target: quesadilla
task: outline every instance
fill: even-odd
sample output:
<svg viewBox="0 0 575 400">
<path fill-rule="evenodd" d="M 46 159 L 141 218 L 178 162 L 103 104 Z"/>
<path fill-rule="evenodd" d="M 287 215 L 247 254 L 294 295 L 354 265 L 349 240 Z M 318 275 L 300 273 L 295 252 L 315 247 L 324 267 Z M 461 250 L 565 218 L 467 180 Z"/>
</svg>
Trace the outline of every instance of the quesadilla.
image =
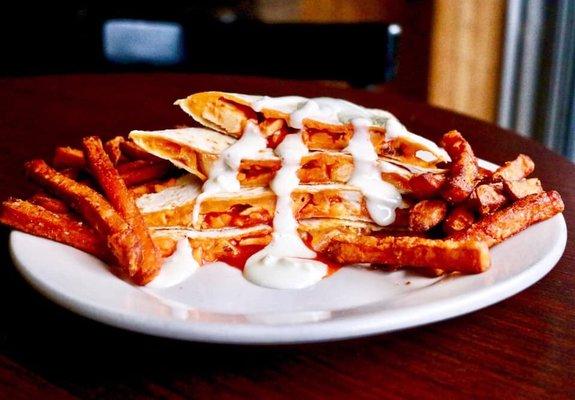
<svg viewBox="0 0 575 400">
<path fill-rule="evenodd" d="M 225 149 L 237 142 L 235 138 L 204 128 L 182 128 L 177 129 L 154 131 L 132 131 L 129 136 L 135 143 L 146 151 L 171 162 L 178 167 L 184 169 L 202 180 L 206 180 L 215 162 Z M 343 152 L 329 151 L 313 151 L 302 158 L 298 174 L 299 181 L 304 184 L 345 183 L 350 179 L 353 170 L 353 157 L 349 154 Z M 281 161 L 269 147 L 260 151 L 255 159 L 243 159 L 240 164 L 237 177 L 243 187 L 263 187 L 269 185 L 275 174 L 281 167 Z M 409 179 L 416 175 L 426 173 L 440 174 L 445 173 L 443 169 L 410 164 L 391 159 L 379 158 L 378 163 L 382 179 L 393 184 L 403 193 L 409 193 Z"/>
<path fill-rule="evenodd" d="M 137 204 L 149 227 L 192 227 L 198 229 L 218 229 L 230 227 L 249 227 L 261 224 L 271 225 L 276 208 L 276 194 L 268 188 L 252 188 L 233 193 L 223 193 L 204 198 L 200 206 L 198 221 L 193 221 L 193 211 L 198 196 L 201 192 L 201 181 L 190 175 L 180 178 L 179 183 L 156 193 L 145 194 L 137 199 Z M 297 220 L 320 218 L 326 218 L 373 223 L 361 192 L 356 187 L 340 184 L 329 185 L 300 185 L 292 192 L 292 212 Z M 405 226 L 405 212 L 398 210 L 399 215 L 392 227 L 397 228 Z M 410 203 L 405 203 L 406 210 Z"/>
</svg>

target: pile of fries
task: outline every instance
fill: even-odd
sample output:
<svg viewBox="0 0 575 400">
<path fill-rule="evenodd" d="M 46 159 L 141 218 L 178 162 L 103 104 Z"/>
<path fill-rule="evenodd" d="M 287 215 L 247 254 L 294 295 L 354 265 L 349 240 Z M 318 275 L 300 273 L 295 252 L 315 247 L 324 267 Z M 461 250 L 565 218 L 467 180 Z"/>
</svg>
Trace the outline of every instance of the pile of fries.
<svg viewBox="0 0 575 400">
<path fill-rule="evenodd" d="M 488 249 L 534 224 L 547 219 L 563 211 L 564 205 L 558 191 L 543 191 L 540 179 L 528 177 L 533 173 L 535 166 L 530 157 L 521 154 L 514 160 L 507 162 L 494 172 L 480 167 L 470 145 L 458 131 L 451 131 L 444 135 L 441 143 L 452 159 L 447 174 L 424 174 L 413 177 L 408 184 L 418 202 L 409 209 L 407 225 L 411 236 L 375 236 L 335 238 L 326 249 L 327 255 L 342 264 L 361 263 L 381 264 L 393 267 L 404 266 L 423 268 L 435 274 L 447 272 L 477 273 L 482 272 L 490 266 Z M 416 233 L 429 237 L 424 239 Z"/>
<path fill-rule="evenodd" d="M 391 233 L 385 230 L 365 233 L 322 233 L 322 247 L 313 249 L 339 264 L 368 263 L 397 267 L 416 267 L 435 274 L 448 272 L 477 273 L 485 270 L 490 266 L 489 248 L 530 226 L 563 211 L 564 205 L 557 191 L 544 191 L 538 179 L 529 177 L 534 170 L 534 163 L 527 155 L 520 155 L 493 172 L 479 167 L 471 147 L 458 131 L 451 131 L 444 135 L 442 144 L 452 159 L 445 174 L 428 173 L 415 176 L 408 182 L 415 200 L 405 215 L 407 230 Z M 168 162 L 146 152 L 127 139 L 117 137 L 104 143 L 97 137 L 85 137 L 81 149 L 58 147 L 51 165 L 42 160 L 32 160 L 24 165 L 28 175 L 41 189 L 27 200 L 9 199 L 3 202 L 0 211 L 0 222 L 15 229 L 70 245 L 93 255 L 109 264 L 118 275 L 140 285 L 150 282 L 158 273 L 162 265 L 162 254 L 136 204 L 136 197 L 169 186 L 180 172 Z"/>
<path fill-rule="evenodd" d="M 99 137 L 83 138 L 81 150 L 68 147 L 57 148 L 51 167 L 43 160 L 31 160 L 24 165 L 29 177 L 42 188 L 28 200 L 10 199 L 3 202 L 0 211 L 0 222 L 21 231 L 70 245 L 98 257 L 110 265 L 117 274 L 141 285 L 146 284 L 158 274 L 163 262 L 135 201 L 134 193 L 129 188 L 145 183 L 149 184 L 166 176 L 174 169 L 171 164 L 143 151 L 133 143 L 119 136 L 103 144 Z"/>
</svg>

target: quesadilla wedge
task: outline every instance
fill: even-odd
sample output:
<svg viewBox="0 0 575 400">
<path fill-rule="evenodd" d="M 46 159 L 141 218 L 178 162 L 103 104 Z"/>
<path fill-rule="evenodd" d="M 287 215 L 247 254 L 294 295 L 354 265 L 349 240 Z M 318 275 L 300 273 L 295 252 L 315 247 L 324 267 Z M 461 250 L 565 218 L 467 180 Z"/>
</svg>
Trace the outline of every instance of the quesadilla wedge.
<svg viewBox="0 0 575 400">
<path fill-rule="evenodd" d="M 177 129 L 154 131 L 132 131 L 129 136 L 136 144 L 147 152 L 164 159 L 168 160 L 178 167 L 182 168 L 203 180 L 206 179 L 219 156 L 225 149 L 238 141 L 234 138 L 205 128 L 182 128 Z M 343 152 L 329 151 L 314 151 L 302 158 L 298 176 L 302 184 L 345 183 L 349 180 L 353 170 L 353 157 L 349 154 Z M 237 177 L 243 187 L 260 187 L 267 186 L 281 167 L 281 161 L 269 147 L 259 152 L 256 158 L 242 160 L 239 168 Z M 409 193 L 409 180 L 414 176 L 425 173 L 443 174 L 445 170 L 437 168 L 412 165 L 395 160 L 382 158 L 378 161 L 381 172 L 382 179 L 394 185 L 403 193 Z"/>
<path fill-rule="evenodd" d="M 380 156 L 398 160 L 414 165 L 432 167 L 441 162 L 448 161 L 449 157 L 446 152 L 431 141 L 408 131 L 392 114 L 383 110 L 364 108 L 344 100 L 321 97 L 310 99 L 297 96 L 276 97 L 257 96 L 213 91 L 197 93 L 174 102 L 202 125 L 236 138 L 241 137 L 249 120 L 258 122 L 271 147 L 275 147 L 287 133 L 301 130 L 305 145 L 311 150 L 332 150 L 341 151 L 347 147 L 354 132 L 352 119 L 359 117 L 369 119 L 371 141 Z"/>
<path fill-rule="evenodd" d="M 273 191 L 265 188 L 245 189 L 239 192 L 219 194 L 204 198 L 200 206 L 198 221 L 193 222 L 193 211 L 197 197 L 201 192 L 201 182 L 191 174 L 179 179 L 179 184 L 167 188 L 156 193 L 145 194 L 137 199 L 137 204 L 148 226 L 153 227 L 192 227 L 196 229 L 216 229 L 230 227 L 247 227 L 263 224 L 271 225 L 276 207 L 276 196 Z M 328 185 L 300 185 L 292 194 L 292 210 L 297 220 L 316 218 L 328 218 L 352 221 L 373 222 L 367 209 L 365 201 L 360 191 L 353 186 L 338 184 Z M 407 219 L 406 208 L 397 210 L 396 221 L 388 227 L 396 229 L 406 226 Z"/>
</svg>

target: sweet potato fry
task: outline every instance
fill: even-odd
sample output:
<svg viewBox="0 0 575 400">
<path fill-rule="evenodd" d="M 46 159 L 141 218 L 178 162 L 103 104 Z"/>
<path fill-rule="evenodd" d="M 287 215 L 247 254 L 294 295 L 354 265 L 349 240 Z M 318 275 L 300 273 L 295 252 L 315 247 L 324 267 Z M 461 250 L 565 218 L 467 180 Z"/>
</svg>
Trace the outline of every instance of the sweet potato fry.
<svg viewBox="0 0 575 400">
<path fill-rule="evenodd" d="M 471 240 L 484 242 L 490 247 L 495 245 L 536 223 L 550 218 L 555 215 L 563 211 L 564 205 L 560 195 L 555 191 L 549 191 L 530 195 L 519 200 L 509 206 L 483 218 L 474 224 L 464 232 L 457 233 L 451 236 L 452 239 L 466 241 Z"/>
<path fill-rule="evenodd" d="M 503 166 L 499 167 L 493 174 L 492 178 L 496 181 L 506 180 L 511 181 L 521 180 L 529 175 L 533 172 L 535 167 L 534 163 L 530 157 L 521 153 L 516 159 L 511 161 L 505 162 Z"/>
<path fill-rule="evenodd" d="M 105 150 L 113 164 L 113 165 L 117 165 L 120 160 L 122 156 L 121 145 L 125 140 L 122 136 L 116 136 L 106 142 L 104 146 Z"/>
<path fill-rule="evenodd" d="M 81 170 L 80 168 L 70 167 L 69 168 L 65 168 L 60 170 L 59 172 L 69 178 L 76 180 L 80 174 Z"/>
<path fill-rule="evenodd" d="M 69 168 L 83 168 L 85 165 L 85 160 L 83 152 L 81 150 L 70 147 L 57 147 L 55 151 L 53 162 L 53 166 L 58 169 Z"/>
<path fill-rule="evenodd" d="M 532 194 L 540 193 L 543 191 L 541 183 L 539 179 L 535 178 L 528 179 L 524 179 L 516 181 L 503 181 L 503 186 L 507 194 L 514 200 L 518 200 Z"/>
<path fill-rule="evenodd" d="M 41 192 L 39 192 L 30 197 L 29 202 L 52 212 L 59 214 L 66 214 L 70 212 L 69 208 L 66 203 L 60 200 Z"/>
<path fill-rule="evenodd" d="M 118 140 L 119 148 L 114 144 L 106 143 L 106 153 L 112 158 L 116 159 L 115 165 L 121 155 L 114 153 L 120 149 L 128 149 L 131 159 L 136 154 L 141 158 L 136 161 L 128 162 L 119 166 L 119 171 L 127 186 L 135 186 L 156 179 L 162 178 L 172 167 L 170 163 L 144 151 L 132 142 L 122 141 Z M 77 170 L 85 167 L 85 157 L 82 150 L 69 147 L 58 147 L 56 150 L 53 164 L 57 169 Z M 118 137 L 113 140 L 115 140 L 122 137 Z M 68 175 L 70 174 L 60 171 Z M 74 179 L 74 176 L 69 176 Z"/>
<path fill-rule="evenodd" d="M 424 232 L 431 229 L 440 223 L 445 217 L 447 213 L 447 205 L 445 201 L 441 200 L 422 200 L 416 204 L 410 209 L 409 216 L 409 230 L 416 232 Z"/>
<path fill-rule="evenodd" d="M 148 231 L 147 227 L 134 199 L 117 171 L 112 164 L 103 147 L 102 143 L 98 137 L 85 137 L 82 142 L 89 169 L 104 191 L 111 204 L 132 228 L 134 234 L 141 246 L 141 255 L 137 269 L 129 271 L 132 279 L 135 283 L 143 285 L 147 283 L 157 275 L 161 266 L 161 259 Z"/>
<path fill-rule="evenodd" d="M 137 241 L 132 233 L 132 229 L 103 197 L 94 190 L 59 173 L 49 166 L 42 160 L 34 160 L 26 163 L 25 168 L 29 176 L 38 183 L 69 203 L 101 236 L 107 238 L 107 245 L 119 267 L 126 272 L 138 268 L 138 261 L 141 255 L 141 250 Z"/>
<path fill-rule="evenodd" d="M 473 211 L 469 209 L 466 205 L 459 205 L 454 208 L 446 218 L 443 224 L 443 228 L 444 232 L 448 235 L 452 235 L 458 232 L 464 231 L 468 228 L 473 224 L 475 220 L 475 216 Z"/>
<path fill-rule="evenodd" d="M 471 202 L 474 204 L 481 215 L 485 215 L 494 212 L 503 206 L 507 202 L 507 198 L 503 195 L 503 185 L 499 183 L 493 183 L 491 184 L 484 184 L 477 186 L 471 198 Z"/>
<path fill-rule="evenodd" d="M 162 160 L 137 160 L 118 165 L 118 170 L 127 187 L 131 187 L 162 178 L 173 168 L 169 162 Z"/>
<path fill-rule="evenodd" d="M 109 254 L 105 240 L 92 229 L 81 221 L 68 215 L 57 213 L 30 202 L 18 199 L 10 199 L 3 202 L 0 208 L 0 222 L 13 228 L 29 234 L 46 238 L 69 245 L 93 255 L 105 261 L 109 260 Z"/>
<path fill-rule="evenodd" d="M 24 167 L 31 178 L 44 187 L 71 204 L 80 214 L 84 215 L 89 224 L 94 227 L 99 232 L 106 235 L 128 228 L 127 224 L 101 195 L 87 186 L 77 182 L 56 171 L 50 167 L 42 160 L 34 160 L 26 163 Z"/>
<path fill-rule="evenodd" d="M 493 171 L 487 169 L 482 167 L 478 166 L 478 173 L 476 179 L 477 182 L 485 182 L 491 180 L 491 179 L 493 175 Z"/>
<path fill-rule="evenodd" d="M 426 238 L 401 236 L 395 237 L 390 236 L 384 237 L 363 236 L 350 240 L 335 239 L 327 248 L 327 256 L 340 264 L 367 263 L 383 264 L 395 266 L 416 267 L 430 269 L 441 269 L 447 272 L 458 271 L 464 273 L 477 273 L 485 271 L 490 266 L 490 260 L 488 248 L 484 243 L 476 241 L 435 240 Z"/>
<path fill-rule="evenodd" d="M 152 154 L 147 152 L 133 142 L 128 140 L 124 140 L 124 141 L 120 143 L 120 147 L 123 154 L 125 154 L 129 158 L 133 160 L 143 160 L 158 161 L 162 159 Z"/>
<path fill-rule="evenodd" d="M 442 141 L 443 146 L 450 156 L 452 161 L 447 179 L 441 193 L 445 199 L 451 203 L 458 203 L 467 199 L 474 189 L 477 177 L 478 171 L 477 161 L 469 144 L 458 131 L 450 131 L 443 136 Z"/>
<path fill-rule="evenodd" d="M 409 181 L 409 187 L 416 198 L 423 199 L 431 198 L 437 195 L 440 191 L 446 180 L 446 175 L 444 174 L 425 173 L 412 177 Z"/>
</svg>

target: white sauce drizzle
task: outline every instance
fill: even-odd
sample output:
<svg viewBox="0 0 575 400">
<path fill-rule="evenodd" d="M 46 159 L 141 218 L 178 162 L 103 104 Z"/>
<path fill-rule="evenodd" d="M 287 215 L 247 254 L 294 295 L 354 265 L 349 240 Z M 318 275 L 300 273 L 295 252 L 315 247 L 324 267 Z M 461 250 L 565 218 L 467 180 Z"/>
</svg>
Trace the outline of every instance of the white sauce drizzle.
<svg viewBox="0 0 575 400">
<path fill-rule="evenodd" d="M 395 219 L 395 209 L 400 206 L 402 199 L 400 192 L 391 184 L 382 180 L 378 163 L 378 157 L 370 138 L 369 128 L 370 124 L 368 119 L 358 118 L 352 121 L 354 128 L 354 134 L 351 139 L 348 146 L 345 150 L 352 155 L 354 164 L 354 170 L 351 177 L 347 183 L 360 189 L 365 198 L 368 210 L 371 217 L 378 225 L 384 226 L 393 223 Z"/>
<path fill-rule="evenodd" d="M 301 159 L 309 151 L 302 140 L 301 133 L 287 135 L 274 152 L 282 159 L 282 166 L 275 176 L 270 186 L 276 195 L 276 206 L 273 223 L 274 230 L 270 244 L 250 257 L 246 262 L 244 269 L 244 277 L 255 284 L 266 287 L 281 289 L 298 289 L 310 286 L 321 280 L 328 272 L 327 265 L 314 259 L 316 253 L 305 245 L 299 236 L 297 230 L 298 224 L 292 210 L 293 201 L 291 197 L 292 192 L 297 188 L 299 181 L 297 174 Z"/>
<path fill-rule="evenodd" d="M 203 185 L 202 192 L 196 199 L 192 214 L 192 223 L 195 227 L 198 221 L 202 201 L 207 197 L 220 193 L 240 192 L 241 186 L 237 176 L 241 161 L 244 159 L 256 158 L 261 151 L 267 147 L 267 142 L 261 133 L 258 125 L 249 121 L 246 125 L 243 134 L 240 139 L 225 150 L 216 161 L 210 171 L 208 179 Z"/>
<path fill-rule="evenodd" d="M 148 283 L 146 287 L 155 288 L 165 288 L 176 285 L 182 282 L 198 270 L 199 265 L 192 255 L 192 250 L 188 239 L 185 237 L 178 240 L 176 247 L 176 249 L 172 255 L 164 259 L 163 265 L 159 273 L 152 282 Z"/>
</svg>

